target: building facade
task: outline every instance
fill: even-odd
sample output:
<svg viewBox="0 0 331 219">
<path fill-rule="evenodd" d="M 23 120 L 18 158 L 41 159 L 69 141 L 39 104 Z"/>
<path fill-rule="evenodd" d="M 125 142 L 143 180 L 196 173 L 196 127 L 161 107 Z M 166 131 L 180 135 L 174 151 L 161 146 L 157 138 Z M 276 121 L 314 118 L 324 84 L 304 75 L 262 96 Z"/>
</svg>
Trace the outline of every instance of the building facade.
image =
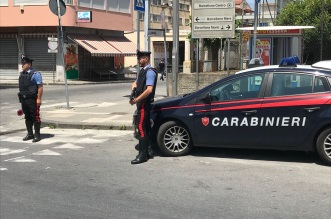
<svg viewBox="0 0 331 219">
<path fill-rule="evenodd" d="M 156 36 L 150 35 L 149 47 L 151 52 L 151 64 L 157 67 L 161 59 L 166 59 L 168 65 L 168 69 L 171 69 L 172 60 L 171 56 L 172 52 L 173 38 L 173 8 L 172 10 L 173 1 L 169 0 L 148 0 L 150 7 L 150 29 L 159 30 L 166 29 L 166 49 L 164 50 L 164 36 Z M 179 53 L 178 55 L 180 71 L 183 71 L 184 62 L 190 62 L 191 59 L 190 42 L 187 37 L 191 31 L 190 25 L 191 5 L 191 0 L 179 0 Z M 144 25 L 145 13 L 134 12 L 133 17 L 133 32 L 126 34 L 126 37 L 132 41 L 137 42 L 138 35 L 137 34 L 137 16 L 139 16 L 139 25 L 140 32 L 139 36 L 140 40 L 140 49 L 144 50 L 147 46 L 145 44 L 145 34 Z M 125 60 L 126 65 L 136 65 L 137 61 L 134 58 L 126 57 Z M 191 72 L 189 68 L 187 72 Z"/>
<path fill-rule="evenodd" d="M 133 15 L 132 0 L 65 0 L 65 12 L 61 19 L 50 10 L 51 6 L 49 4 L 58 2 L 55 0 L 0 0 L 0 79 L 17 79 L 21 69 L 20 58 L 22 54 L 34 60 L 33 66 L 38 70 L 42 72 L 44 80 L 56 82 L 63 81 L 65 76 L 69 79 L 80 78 L 78 79 L 100 77 L 101 73 L 110 70 L 115 70 L 119 66 L 123 66 L 125 56 L 134 56 L 136 52 L 136 44 L 132 42 L 124 36 L 124 31 L 132 31 L 133 23 Z M 61 51 L 61 41 L 62 37 L 64 42 L 64 49 L 65 57 Z M 60 36 L 59 27 L 60 20 L 62 24 L 63 37 Z M 54 43 L 55 39 L 59 40 Z M 54 42 L 49 43 L 50 40 Z"/>
</svg>

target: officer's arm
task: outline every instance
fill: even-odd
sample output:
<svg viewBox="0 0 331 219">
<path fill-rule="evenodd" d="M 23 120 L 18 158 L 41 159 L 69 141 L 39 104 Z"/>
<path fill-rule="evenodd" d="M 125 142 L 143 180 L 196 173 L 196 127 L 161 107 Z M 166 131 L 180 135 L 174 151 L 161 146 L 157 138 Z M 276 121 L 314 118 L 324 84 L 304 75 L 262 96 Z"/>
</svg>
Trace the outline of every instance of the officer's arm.
<svg viewBox="0 0 331 219">
<path fill-rule="evenodd" d="M 41 105 L 41 101 L 43 92 L 43 84 L 38 84 L 38 89 L 37 104 L 40 105 Z"/>
</svg>

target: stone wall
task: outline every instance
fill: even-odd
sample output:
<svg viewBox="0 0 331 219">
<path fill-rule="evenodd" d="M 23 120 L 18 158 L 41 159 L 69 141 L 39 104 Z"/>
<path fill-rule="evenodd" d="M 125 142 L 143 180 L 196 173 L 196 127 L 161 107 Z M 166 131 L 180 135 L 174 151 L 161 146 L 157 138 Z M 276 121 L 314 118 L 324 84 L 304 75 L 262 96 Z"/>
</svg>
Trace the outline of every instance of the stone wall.
<svg viewBox="0 0 331 219">
<path fill-rule="evenodd" d="M 196 73 L 180 73 L 176 76 L 178 76 L 177 85 L 177 94 L 183 94 L 193 92 L 197 90 Z M 228 73 L 225 71 L 220 71 L 218 72 L 203 72 L 199 73 L 199 84 L 198 89 L 199 89 L 203 88 L 212 83 L 228 76 Z M 167 83 L 168 83 L 169 96 L 172 96 L 172 74 L 168 73 Z M 230 75 L 235 73 L 234 72 L 230 72 L 229 76 Z"/>
</svg>

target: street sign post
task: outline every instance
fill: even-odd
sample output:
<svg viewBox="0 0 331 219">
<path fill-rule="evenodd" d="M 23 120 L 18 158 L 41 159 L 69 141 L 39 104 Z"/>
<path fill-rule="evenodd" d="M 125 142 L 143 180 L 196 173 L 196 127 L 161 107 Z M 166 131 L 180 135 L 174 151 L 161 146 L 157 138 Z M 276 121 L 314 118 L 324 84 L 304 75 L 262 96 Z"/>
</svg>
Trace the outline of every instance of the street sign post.
<svg viewBox="0 0 331 219">
<path fill-rule="evenodd" d="M 235 34 L 235 0 L 193 0 L 192 3 L 192 38 L 234 38 Z"/>
</svg>

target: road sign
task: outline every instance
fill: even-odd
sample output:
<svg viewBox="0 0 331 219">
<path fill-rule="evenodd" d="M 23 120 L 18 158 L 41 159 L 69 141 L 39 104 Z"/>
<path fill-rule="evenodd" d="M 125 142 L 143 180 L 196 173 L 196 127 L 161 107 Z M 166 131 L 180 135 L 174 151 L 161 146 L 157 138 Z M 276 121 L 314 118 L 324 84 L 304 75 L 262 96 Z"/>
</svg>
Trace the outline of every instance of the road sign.
<svg viewBox="0 0 331 219">
<path fill-rule="evenodd" d="M 134 0 L 134 10 L 136 11 L 145 12 L 145 0 Z"/>
<path fill-rule="evenodd" d="M 49 43 L 48 41 L 48 46 L 49 50 L 48 48 L 48 53 L 56 53 L 58 52 L 57 47 L 58 49 L 58 42 L 57 38 L 49 37 L 48 38 Z"/>
<path fill-rule="evenodd" d="M 234 38 L 235 34 L 235 0 L 193 0 L 192 3 L 192 38 Z"/>
<path fill-rule="evenodd" d="M 148 36 L 155 36 L 160 37 L 164 35 L 164 29 L 148 29 Z"/>
<path fill-rule="evenodd" d="M 52 13 L 56 15 L 57 17 L 58 15 L 58 6 L 57 2 L 58 0 L 50 0 L 49 3 L 49 7 Z M 64 1 L 63 0 L 59 0 L 60 12 L 60 15 L 63 16 L 66 12 L 66 5 Z"/>
</svg>

